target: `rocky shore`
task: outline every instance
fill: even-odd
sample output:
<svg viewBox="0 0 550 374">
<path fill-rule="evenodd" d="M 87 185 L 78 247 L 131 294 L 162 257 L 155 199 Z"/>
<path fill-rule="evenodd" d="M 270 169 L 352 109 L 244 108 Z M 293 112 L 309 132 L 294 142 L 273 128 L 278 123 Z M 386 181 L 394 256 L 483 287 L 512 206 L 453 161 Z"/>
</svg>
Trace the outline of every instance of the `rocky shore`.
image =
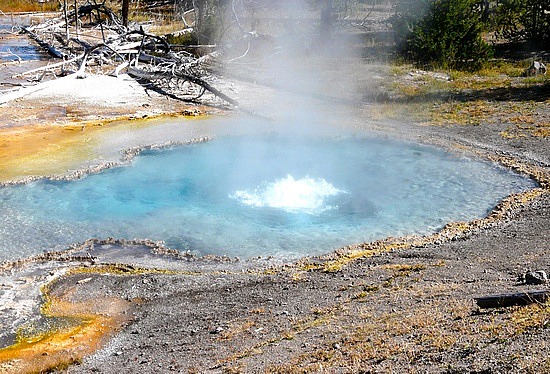
<svg viewBox="0 0 550 374">
<path fill-rule="evenodd" d="M 9 372 L 50 370 L 69 373 L 246 372 L 345 372 L 522 373 L 550 371 L 549 332 L 550 306 L 538 303 L 512 308 L 479 309 L 474 298 L 490 295 L 546 290 L 547 284 L 528 284 L 520 277 L 529 270 L 550 271 L 550 185 L 550 150 L 548 136 L 536 136 L 525 124 L 548 126 L 550 119 L 550 96 L 527 103 L 535 108 L 525 122 L 517 124 L 519 113 L 509 109 L 522 98 L 499 101 L 486 99 L 499 115 L 481 117 L 475 124 L 460 124 L 450 121 L 432 126 L 418 120 L 387 119 L 379 113 L 388 107 L 369 100 L 351 100 L 358 94 L 354 89 L 348 102 L 307 97 L 307 102 L 315 114 L 320 107 L 343 120 L 341 125 L 359 131 L 370 131 L 479 154 L 528 173 L 542 185 L 536 191 L 513 198 L 494 219 L 483 220 L 477 224 L 459 223 L 451 226 L 446 236 L 431 238 L 389 238 L 380 242 L 349 246 L 320 258 L 307 258 L 290 263 L 276 263 L 266 259 L 240 260 L 221 258 L 198 258 L 179 254 L 151 243 L 110 240 L 90 241 L 69 251 L 6 265 L 1 269 L 3 297 L 25 283 L 29 307 L 21 312 L 21 322 L 34 318 L 35 324 L 19 330 L 20 344 L 0 351 L 0 371 Z M 3 132 L 39 123 L 45 126 L 65 121 L 75 97 L 59 98 L 49 91 L 46 96 L 28 97 L 0 107 Z M 299 107 L 304 95 L 227 78 L 224 85 L 235 92 L 243 109 L 274 119 L 282 115 L 281 97 Z M 127 99 L 153 115 L 184 110 L 182 104 L 145 95 L 139 96 L 144 102 Z M 101 105 L 103 115 L 92 120 L 100 122 L 131 115 L 137 110 L 133 105 L 118 105 L 116 111 Z M 41 117 L 25 117 L 25 108 L 42 114 L 49 104 L 41 104 L 46 97 L 60 109 Z M 359 81 L 364 92 L 387 76 L 375 73 Z M 81 102 L 78 107 L 96 114 L 90 101 Z M 79 111 L 75 119 L 92 119 Z M 6 342 L 15 340 L 16 334 L 3 336 Z M 218 109 L 196 108 L 202 111 L 221 113 Z M 37 334 L 35 326 L 50 326 Z"/>
</svg>

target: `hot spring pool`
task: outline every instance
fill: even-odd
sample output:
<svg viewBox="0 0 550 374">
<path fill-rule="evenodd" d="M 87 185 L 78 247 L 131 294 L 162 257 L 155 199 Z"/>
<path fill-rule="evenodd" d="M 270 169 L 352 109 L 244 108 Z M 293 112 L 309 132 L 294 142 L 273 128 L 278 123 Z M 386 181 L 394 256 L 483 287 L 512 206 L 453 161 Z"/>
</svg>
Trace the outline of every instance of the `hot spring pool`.
<svg viewBox="0 0 550 374">
<path fill-rule="evenodd" d="M 41 180 L 27 184 L 0 188 L 1 217 L 0 222 L 0 260 L 20 258 L 48 250 L 66 249 L 70 244 L 92 238 L 152 239 L 165 242 L 167 246 L 200 254 L 213 254 L 244 257 L 269 256 L 288 258 L 325 253 L 345 245 L 393 236 L 433 233 L 449 222 L 484 217 L 504 196 L 535 187 L 535 182 L 490 163 L 459 156 L 434 147 L 377 138 L 290 136 L 273 135 L 226 136 L 204 143 L 143 152 L 128 165 L 114 168 L 73 181 Z"/>
</svg>

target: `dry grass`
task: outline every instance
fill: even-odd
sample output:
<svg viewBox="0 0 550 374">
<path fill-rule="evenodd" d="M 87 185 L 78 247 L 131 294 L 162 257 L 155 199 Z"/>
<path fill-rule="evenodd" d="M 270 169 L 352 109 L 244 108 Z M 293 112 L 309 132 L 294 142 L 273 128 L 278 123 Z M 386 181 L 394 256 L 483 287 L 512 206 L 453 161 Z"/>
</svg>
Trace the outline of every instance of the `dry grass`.
<svg viewBox="0 0 550 374">
<path fill-rule="evenodd" d="M 479 314 L 475 314 L 475 307 L 468 301 L 453 298 L 441 299 L 419 304 L 400 311 L 380 311 L 375 304 L 367 303 L 351 298 L 346 308 L 340 308 L 332 313 L 330 319 L 326 320 L 320 331 L 325 338 L 324 343 L 311 351 L 301 353 L 291 358 L 286 364 L 269 366 L 267 373 L 300 373 L 315 372 L 319 370 L 354 372 L 368 370 L 379 371 L 392 366 L 405 367 L 411 365 L 427 365 L 432 369 L 444 367 L 445 357 L 457 355 L 466 361 L 470 358 L 475 363 L 477 352 L 481 352 L 495 341 L 504 342 L 541 329 L 546 329 L 550 320 L 550 304 L 535 305 Z M 536 363 L 523 359 L 523 352 L 512 351 L 508 360 L 521 368 L 530 368 L 536 372 L 542 367 L 548 367 L 549 360 Z M 402 296 L 407 293 L 406 287 L 396 291 Z"/>
<path fill-rule="evenodd" d="M 178 31 L 183 30 L 187 28 L 185 24 L 180 20 L 167 19 L 161 22 L 155 22 L 153 26 L 148 30 L 157 35 L 166 35 Z"/>
<path fill-rule="evenodd" d="M 248 320 L 242 321 L 235 321 L 230 324 L 227 329 L 220 332 L 219 336 L 219 340 L 232 340 L 241 335 L 249 333 L 251 329 L 255 326 L 255 322 Z"/>
<path fill-rule="evenodd" d="M 33 12 L 44 12 L 55 11 L 59 10 L 59 3 L 56 1 L 49 1 L 44 3 L 40 3 L 35 0 L 0 0 L 0 10 L 5 13 Z"/>
<path fill-rule="evenodd" d="M 371 368 L 383 361 L 396 359 L 412 362 L 422 355 L 428 356 L 432 352 L 445 352 L 460 343 L 461 338 L 456 332 L 463 329 L 458 317 L 450 318 L 453 313 L 465 316 L 471 311 L 470 306 L 460 301 L 456 301 L 445 307 L 438 305 L 426 305 L 416 310 L 381 312 L 372 309 L 372 305 L 366 304 L 362 307 L 342 308 L 338 315 L 333 315 L 332 320 L 324 326 L 323 332 L 327 339 L 323 345 L 311 352 L 304 353 L 292 358 L 287 364 L 270 367 L 267 372 L 309 372 L 319 370 L 320 368 L 329 369 L 343 368 L 351 372 Z"/>
<path fill-rule="evenodd" d="M 550 327 L 550 303 L 534 304 L 523 307 L 515 307 L 510 309 L 508 313 L 504 314 L 501 318 L 492 320 L 491 323 L 484 325 L 482 329 L 499 339 L 511 339 L 527 332 L 533 329 L 545 329 Z"/>
<path fill-rule="evenodd" d="M 384 89 L 405 105 L 385 104 L 377 106 L 374 116 L 397 119 L 414 119 L 425 124 L 442 126 L 447 124 L 471 126 L 509 124 L 508 128 L 500 134 L 507 139 L 529 136 L 544 138 L 550 136 L 550 118 L 542 116 L 537 109 L 540 105 L 536 92 L 542 87 L 549 84 L 550 75 L 541 75 L 525 78 L 523 74 L 531 61 L 519 61 L 521 62 L 494 61 L 481 70 L 474 73 L 470 73 L 454 71 L 424 72 L 405 65 L 392 67 L 389 72 L 395 77 Z M 448 81 L 441 78 L 448 75 Z"/>
<path fill-rule="evenodd" d="M 453 101 L 435 104 L 431 113 L 430 120 L 431 123 L 440 125 L 449 123 L 461 125 L 479 125 L 488 121 L 489 118 L 494 118 L 494 116 L 500 113 L 494 104 L 483 100 L 474 100 L 476 101 L 462 102 L 455 102 Z"/>
</svg>

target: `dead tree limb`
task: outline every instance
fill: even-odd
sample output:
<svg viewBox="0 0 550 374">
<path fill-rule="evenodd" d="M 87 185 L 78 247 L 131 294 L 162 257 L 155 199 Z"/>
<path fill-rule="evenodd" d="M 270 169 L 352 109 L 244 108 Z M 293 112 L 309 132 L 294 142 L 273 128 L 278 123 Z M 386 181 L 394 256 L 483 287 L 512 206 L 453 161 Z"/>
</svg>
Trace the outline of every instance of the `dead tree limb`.
<svg viewBox="0 0 550 374">
<path fill-rule="evenodd" d="M 238 106 L 238 102 L 223 93 L 209 84 L 209 83 L 202 79 L 194 76 L 179 72 L 173 72 L 174 76 L 197 85 L 201 87 L 230 104 L 234 106 Z M 139 69 L 132 67 L 128 67 L 128 74 L 136 78 L 149 80 L 150 81 L 155 81 L 169 78 L 166 72 L 150 72 Z"/>
<path fill-rule="evenodd" d="M 28 34 L 34 40 L 51 55 L 54 57 L 62 59 L 66 57 L 66 54 L 60 51 L 52 45 L 46 42 L 41 39 L 32 31 L 25 27 L 21 27 L 21 31 L 22 30 Z"/>
<path fill-rule="evenodd" d="M 146 80 L 156 89 L 181 100 L 195 101 L 207 92 L 233 106 L 239 105 L 236 101 L 213 86 L 208 68 L 215 53 L 208 54 L 204 57 L 197 57 L 195 53 L 172 50 L 167 38 L 145 32 L 143 28 L 128 30 L 111 10 L 102 3 L 98 3 L 94 2 L 79 6 L 75 5 L 73 10 L 69 12 L 66 5 L 62 15 L 35 27 L 22 28 L 27 33 L 53 56 L 64 59 L 64 63 L 51 65 L 40 70 L 32 70 L 21 75 L 43 71 L 52 72 L 58 76 L 53 69 L 61 67 L 61 76 L 67 73 L 67 64 L 70 64 L 68 70 L 76 72 L 75 77 L 83 77 L 86 69 L 96 67 L 101 71 L 105 71 L 104 66 L 113 65 L 112 74 L 117 75 L 124 69 L 135 78 Z M 108 24 L 110 33 L 108 38 L 102 37 L 102 43 L 97 43 L 93 33 L 88 32 L 86 28 L 82 28 L 82 39 L 75 33 L 70 39 L 67 32 L 63 33 L 63 27 L 68 30 L 67 24 L 76 21 L 75 28 L 86 16 L 90 16 L 90 24 Z M 179 32 L 192 32 L 188 28 Z"/>
<path fill-rule="evenodd" d="M 84 57 L 84 54 L 82 54 L 78 56 L 68 60 L 63 61 L 58 63 L 52 64 L 37 68 L 24 72 L 17 74 L 12 76 L 12 78 L 16 78 L 35 73 L 56 68 L 72 62 L 76 62 Z"/>
<path fill-rule="evenodd" d="M 165 53 L 169 53 L 171 49 L 170 46 L 166 40 L 166 39 L 156 35 L 146 33 L 143 29 L 139 29 L 141 30 L 133 30 L 125 34 L 124 35 L 125 38 L 129 38 L 129 37 L 137 35 L 142 37 L 145 38 L 151 39 L 160 44 L 164 50 Z"/>
<path fill-rule="evenodd" d="M 475 298 L 475 300 L 478 306 L 483 309 L 488 308 L 498 308 L 523 305 L 528 305 L 534 303 L 544 303 L 550 299 L 550 291 L 546 290 L 547 291 L 530 291 L 518 293 L 493 295 L 483 297 Z"/>
</svg>

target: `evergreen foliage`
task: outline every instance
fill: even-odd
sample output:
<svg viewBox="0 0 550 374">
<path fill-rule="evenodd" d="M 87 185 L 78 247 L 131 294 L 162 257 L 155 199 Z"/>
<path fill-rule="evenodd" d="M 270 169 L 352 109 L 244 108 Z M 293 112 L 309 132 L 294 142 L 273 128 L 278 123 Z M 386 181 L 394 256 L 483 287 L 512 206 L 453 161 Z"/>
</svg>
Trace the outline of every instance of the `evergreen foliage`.
<svg viewBox="0 0 550 374">
<path fill-rule="evenodd" d="M 400 4 L 397 15 L 392 19 L 393 28 L 396 33 L 399 50 L 402 56 L 414 63 L 420 65 L 427 65 L 431 67 L 448 68 L 462 70 L 478 70 L 490 56 L 492 48 L 480 37 L 484 26 L 481 20 L 482 11 L 476 0 L 429 0 L 422 2 L 414 0 Z"/>
<path fill-rule="evenodd" d="M 546 0 L 502 0 L 496 5 L 495 14 L 495 23 L 501 36 L 511 41 L 526 41 L 539 42 L 550 41 L 550 1 Z"/>
</svg>

